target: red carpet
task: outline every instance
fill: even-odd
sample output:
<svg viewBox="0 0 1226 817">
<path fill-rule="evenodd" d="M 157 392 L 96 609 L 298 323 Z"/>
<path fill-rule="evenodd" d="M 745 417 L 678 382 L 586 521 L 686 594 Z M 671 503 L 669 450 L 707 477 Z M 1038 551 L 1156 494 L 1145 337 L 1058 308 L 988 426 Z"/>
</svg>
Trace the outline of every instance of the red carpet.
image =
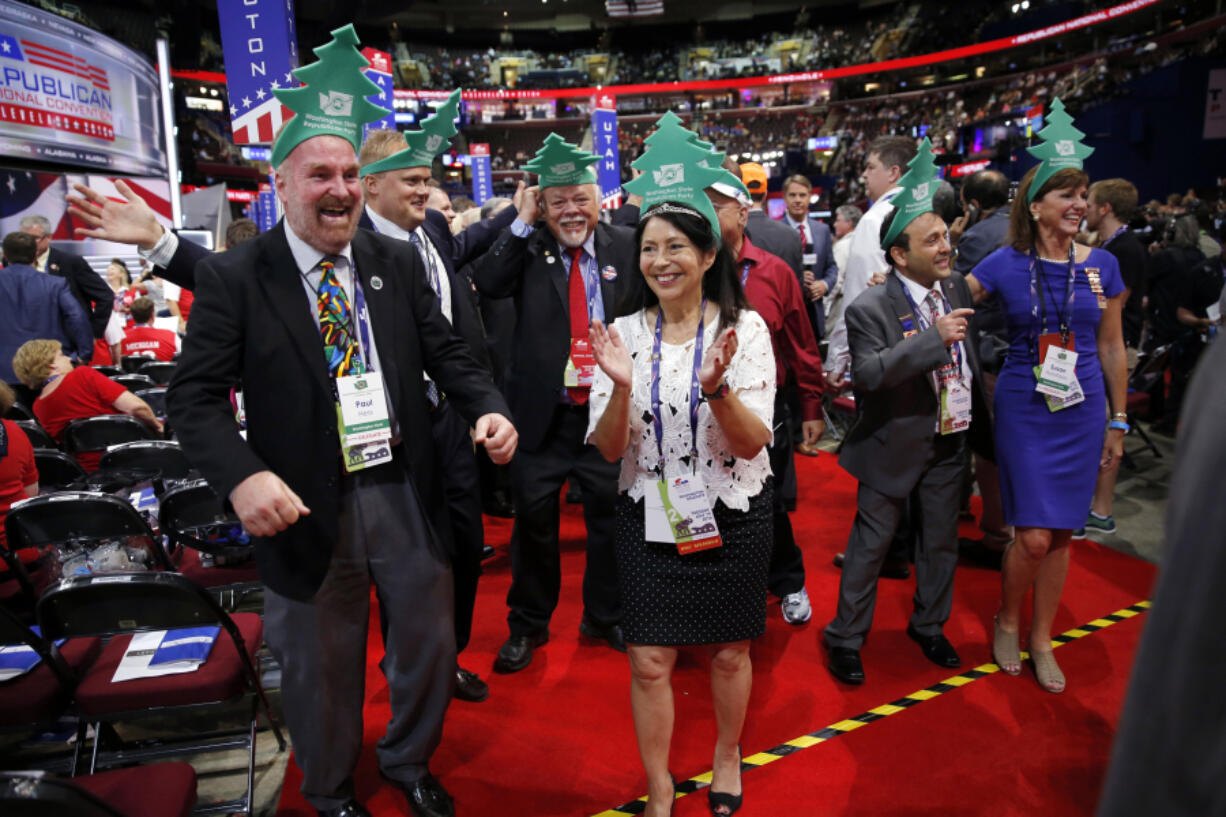
<svg viewBox="0 0 1226 817">
<path fill-rule="evenodd" d="M 1092 814 L 1141 627 L 1143 614 L 1063 645 L 1056 654 L 1070 682 L 1063 696 L 1042 692 L 1028 667 L 1019 679 L 994 673 L 881 720 L 744 773 L 745 815 L 794 814 L 869 815 Z M 454 796 L 460 817 L 592 816 L 633 800 L 646 792 L 629 713 L 626 657 L 578 636 L 583 526 L 577 506 L 563 506 L 563 595 L 551 626 L 552 638 L 525 671 L 507 677 L 491 673 L 493 658 L 505 637 L 509 520 L 487 520 L 487 540 L 504 551 L 485 565 L 472 641 L 460 661 L 491 683 L 492 696 L 481 704 L 454 702 L 432 770 Z M 882 580 L 873 633 L 862 654 L 869 681 L 858 689 L 841 686 L 827 672 L 818 638 L 835 610 L 839 573 L 830 562 L 843 547 L 855 512 L 855 482 L 825 453 L 816 460 L 798 457 L 802 502 L 792 521 L 805 556 L 814 619 L 800 628 L 786 625 L 771 602 L 766 635 L 753 645 L 755 679 L 743 745 L 747 757 L 940 682 L 954 674 L 928 663 L 905 634 L 914 582 Z M 1152 566 L 1086 540 L 1074 544 L 1073 562 L 1056 628 L 1062 632 L 1147 599 L 1154 572 Z M 709 772 L 714 733 L 704 655 L 699 651 L 683 655 L 674 678 L 677 713 L 671 767 L 679 781 Z M 945 629 L 968 669 L 990 662 L 991 617 L 999 600 L 999 573 L 968 566 L 959 568 L 952 618 Z M 366 748 L 356 776 L 358 795 L 376 816 L 409 813 L 402 794 L 381 783 L 372 749 L 388 717 L 386 686 L 376 667 L 381 650 L 377 628 L 372 625 L 367 675 Z M 314 815 L 299 795 L 300 772 L 290 763 L 278 814 Z M 705 791 L 678 800 L 676 816 L 707 814 Z"/>
</svg>

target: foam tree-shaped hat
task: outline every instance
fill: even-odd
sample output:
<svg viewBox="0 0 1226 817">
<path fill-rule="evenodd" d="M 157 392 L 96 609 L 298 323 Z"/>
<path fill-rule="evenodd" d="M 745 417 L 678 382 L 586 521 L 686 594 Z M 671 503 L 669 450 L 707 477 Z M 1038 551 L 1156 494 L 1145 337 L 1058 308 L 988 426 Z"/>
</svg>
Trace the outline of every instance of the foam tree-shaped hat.
<svg viewBox="0 0 1226 817">
<path fill-rule="evenodd" d="M 666 202 L 676 204 L 708 220 L 716 237 L 720 235 L 718 218 L 705 190 L 713 184 L 740 180 L 718 165 L 723 156 L 704 147 L 692 132 L 684 128 L 679 117 L 668 112 L 657 121 L 657 130 L 644 141 L 648 149 L 631 166 L 643 174 L 622 186 L 629 192 L 642 197 L 641 217 L 647 217 L 653 208 Z"/>
<path fill-rule="evenodd" d="M 1065 168 L 1082 169 L 1084 161 L 1095 149 L 1083 143 L 1085 135 L 1074 126 L 1072 117 L 1067 113 L 1061 99 L 1053 98 L 1046 125 L 1038 134 L 1042 142 L 1038 145 L 1026 148 L 1029 154 L 1042 161 L 1027 191 L 1027 204 L 1031 203 L 1042 186 L 1058 171 Z"/>
<path fill-rule="evenodd" d="M 551 132 L 531 161 L 521 168 L 525 171 L 538 174 L 540 189 L 594 183 L 598 182 L 596 171 L 592 166 L 601 160 L 598 155 L 580 149 L 577 145 L 567 142 L 559 135 Z"/>
<path fill-rule="evenodd" d="M 907 173 L 903 175 L 898 184 L 902 188 L 891 201 L 894 208 L 893 220 L 881 243 L 883 249 L 888 249 L 894 241 L 916 217 L 933 210 L 932 201 L 939 186 L 930 140 L 926 136 L 919 147 L 916 155 L 909 164 Z"/>
<path fill-rule="evenodd" d="M 450 94 L 445 103 L 437 108 L 435 113 L 423 120 L 420 129 L 403 133 L 407 145 L 405 149 L 363 168 L 359 174 L 363 177 L 375 173 L 412 167 L 431 166 L 435 157 L 449 149 L 452 138 L 459 132 L 454 123 L 458 113 L 462 90 L 456 89 Z"/>
<path fill-rule="evenodd" d="M 359 40 L 351 24 L 332 31 L 332 41 L 313 50 L 319 61 L 294 70 L 293 75 L 305 84 L 294 88 L 273 89 L 274 95 L 296 114 L 286 124 L 273 145 L 271 166 L 278 167 L 295 147 L 314 136 L 333 135 L 346 139 L 352 144 L 356 153 L 360 147 L 363 125 L 385 117 L 390 111 L 367 100 L 368 96 L 379 94 L 381 89 L 362 72 L 370 63 L 357 49 Z"/>
</svg>

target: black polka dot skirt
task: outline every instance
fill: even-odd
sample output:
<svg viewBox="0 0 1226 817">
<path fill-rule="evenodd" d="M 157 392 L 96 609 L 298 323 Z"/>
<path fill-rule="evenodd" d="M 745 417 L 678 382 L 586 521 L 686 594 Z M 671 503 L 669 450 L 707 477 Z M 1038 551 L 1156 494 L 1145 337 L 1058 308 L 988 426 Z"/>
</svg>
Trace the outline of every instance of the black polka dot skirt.
<svg viewBox="0 0 1226 817">
<path fill-rule="evenodd" d="M 760 493 L 751 499 L 748 512 L 729 509 L 718 499 L 713 510 L 723 546 L 680 556 L 675 545 L 645 541 L 644 504 L 622 493 L 617 500 L 616 552 L 623 614 L 622 625 L 626 641 L 633 644 L 669 646 L 699 645 L 732 642 L 758 637 L 765 633 L 767 578 L 773 543 L 772 486 L 769 478 Z"/>
</svg>

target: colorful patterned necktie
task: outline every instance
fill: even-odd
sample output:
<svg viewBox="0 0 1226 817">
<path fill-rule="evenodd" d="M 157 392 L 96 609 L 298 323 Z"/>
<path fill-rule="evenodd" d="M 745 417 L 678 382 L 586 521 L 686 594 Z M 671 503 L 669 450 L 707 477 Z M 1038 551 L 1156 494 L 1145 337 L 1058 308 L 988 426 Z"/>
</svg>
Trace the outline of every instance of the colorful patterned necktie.
<svg viewBox="0 0 1226 817">
<path fill-rule="evenodd" d="M 572 348 L 575 340 L 584 340 L 588 339 L 589 323 L 586 288 L 581 267 L 582 248 L 567 248 L 566 253 L 571 259 L 568 282 L 569 317 Z M 585 405 L 589 396 L 589 389 L 571 387 L 566 390 L 576 405 Z"/>
<path fill-rule="evenodd" d="M 336 256 L 328 256 L 318 264 L 323 273 L 317 291 L 317 305 L 320 331 L 329 375 L 335 377 L 364 372 L 359 344 L 354 332 L 355 324 L 349 300 L 335 272 Z"/>
</svg>

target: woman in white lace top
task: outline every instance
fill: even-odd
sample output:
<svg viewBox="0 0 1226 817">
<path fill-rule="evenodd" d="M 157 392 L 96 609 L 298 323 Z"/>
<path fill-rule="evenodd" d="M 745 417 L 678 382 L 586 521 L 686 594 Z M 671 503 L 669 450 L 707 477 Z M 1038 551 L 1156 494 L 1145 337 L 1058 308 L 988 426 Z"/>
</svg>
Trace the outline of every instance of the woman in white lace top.
<svg viewBox="0 0 1226 817">
<path fill-rule="evenodd" d="M 609 329 L 594 322 L 590 343 L 599 368 L 591 391 L 589 437 L 607 459 L 622 462 L 615 538 L 625 633 L 632 675 L 632 706 L 641 756 L 648 775 L 648 815 L 668 815 L 673 796 L 667 761 L 673 721 L 671 674 L 679 646 L 709 645 L 717 732 L 710 802 L 714 814 L 729 815 L 740 806 L 739 741 L 752 680 L 748 641 L 765 631 L 767 573 L 773 533 L 770 467 L 766 447 L 771 441 L 775 382 L 773 353 L 767 327 L 746 301 L 730 255 L 707 219 L 690 207 L 667 202 L 648 210 L 636 233 L 638 265 L 645 281 L 638 310 L 616 320 Z M 662 499 L 661 483 L 675 488 L 683 478 L 698 503 L 691 507 L 670 489 Z M 707 508 L 713 515 L 718 537 L 704 531 Z"/>
</svg>

